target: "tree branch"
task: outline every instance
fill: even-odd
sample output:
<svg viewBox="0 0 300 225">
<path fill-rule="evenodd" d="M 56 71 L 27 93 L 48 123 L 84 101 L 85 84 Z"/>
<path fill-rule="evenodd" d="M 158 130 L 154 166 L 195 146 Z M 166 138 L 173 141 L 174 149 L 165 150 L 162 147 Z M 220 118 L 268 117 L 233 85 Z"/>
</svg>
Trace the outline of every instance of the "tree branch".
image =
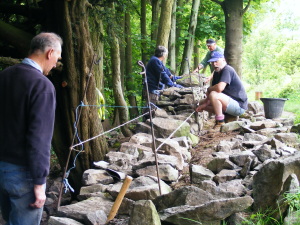
<svg viewBox="0 0 300 225">
<path fill-rule="evenodd" d="M 30 42 L 33 37 L 33 35 L 15 27 L 11 25 L 0 20 L 0 40 L 1 40 L 15 47 L 17 51 L 21 54 L 20 57 L 23 57 L 27 55 L 29 47 Z"/>
<path fill-rule="evenodd" d="M 242 14 L 243 15 L 245 14 L 243 13 L 247 13 L 246 12 L 250 6 L 251 5 L 251 1 L 253 0 L 249 0 L 245 8 L 243 9 Z"/>
</svg>

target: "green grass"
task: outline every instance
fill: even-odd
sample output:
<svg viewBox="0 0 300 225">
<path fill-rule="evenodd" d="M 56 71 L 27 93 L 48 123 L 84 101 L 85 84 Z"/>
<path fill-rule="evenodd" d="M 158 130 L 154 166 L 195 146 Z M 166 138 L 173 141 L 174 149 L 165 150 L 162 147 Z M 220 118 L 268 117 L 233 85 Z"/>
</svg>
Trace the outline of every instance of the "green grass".
<svg viewBox="0 0 300 225">
<path fill-rule="evenodd" d="M 295 124 L 300 123 L 300 106 L 299 108 L 300 102 L 300 75 L 299 73 L 292 76 L 285 76 L 275 80 L 267 80 L 257 85 L 245 83 L 244 82 L 249 101 L 257 101 L 263 103 L 259 100 L 255 100 L 255 92 L 262 92 L 262 97 L 269 98 L 289 98 L 285 103 L 284 107 L 284 111 L 290 112 L 295 115 Z"/>
</svg>

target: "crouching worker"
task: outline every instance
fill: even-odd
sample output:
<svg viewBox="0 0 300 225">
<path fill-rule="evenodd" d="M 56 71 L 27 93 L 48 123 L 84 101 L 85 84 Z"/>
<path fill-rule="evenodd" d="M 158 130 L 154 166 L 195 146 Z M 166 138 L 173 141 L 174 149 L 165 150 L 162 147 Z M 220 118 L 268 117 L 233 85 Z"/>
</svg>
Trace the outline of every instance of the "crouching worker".
<svg viewBox="0 0 300 225">
<path fill-rule="evenodd" d="M 164 60 L 167 59 L 168 53 L 168 49 L 163 46 L 158 46 L 155 50 L 155 54 L 151 58 L 147 64 L 146 69 L 147 80 L 149 93 L 150 103 L 151 101 L 154 105 L 158 99 L 159 95 L 159 90 L 163 90 L 165 87 L 175 87 L 182 88 L 182 86 L 178 84 L 176 84 L 176 80 L 182 78 L 172 75 L 171 72 L 166 67 L 163 63 Z M 146 82 L 145 81 L 143 88 L 143 98 L 147 100 L 146 86 Z"/>
<path fill-rule="evenodd" d="M 196 109 L 197 112 L 202 112 L 203 110 L 214 113 L 216 122 L 215 129 L 219 129 L 221 125 L 223 125 L 225 121 L 225 114 L 233 116 L 239 116 L 243 114 L 247 110 L 248 100 L 244 87 L 239 77 L 234 69 L 226 63 L 224 56 L 221 52 L 214 51 L 209 62 L 213 65 L 214 69 L 212 84 L 207 90 L 206 96 L 208 97 L 200 101 L 199 105 Z"/>
</svg>

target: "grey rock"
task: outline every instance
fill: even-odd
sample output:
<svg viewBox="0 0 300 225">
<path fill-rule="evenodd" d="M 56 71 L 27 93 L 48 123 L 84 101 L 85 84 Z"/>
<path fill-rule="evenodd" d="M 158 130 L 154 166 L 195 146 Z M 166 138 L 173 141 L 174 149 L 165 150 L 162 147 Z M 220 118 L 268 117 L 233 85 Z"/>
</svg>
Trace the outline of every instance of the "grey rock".
<svg viewBox="0 0 300 225">
<path fill-rule="evenodd" d="M 219 184 L 219 188 L 227 192 L 230 192 L 238 197 L 239 196 L 243 196 L 245 195 L 247 191 L 245 187 L 242 183 L 242 179 L 236 179 L 228 181 Z"/>
<path fill-rule="evenodd" d="M 190 168 L 190 172 L 191 182 L 197 184 L 205 180 L 212 180 L 215 175 L 212 171 L 200 165 L 191 165 Z"/>
<path fill-rule="evenodd" d="M 220 131 L 223 132 L 235 131 L 241 129 L 242 126 L 245 126 L 245 122 L 241 121 L 235 121 L 227 123 L 222 126 Z"/>
<path fill-rule="evenodd" d="M 148 225 L 161 225 L 161 222 L 159 216 L 153 203 L 149 200 L 140 200 L 135 203 L 132 210 L 129 222 L 129 225 L 135 225 L 139 224 Z"/>
<path fill-rule="evenodd" d="M 87 199 L 91 197 L 100 197 L 98 196 L 104 197 L 104 193 L 108 188 L 109 187 L 108 185 L 98 184 L 92 184 L 94 185 L 85 186 L 81 187 L 79 195 L 77 197 L 78 200 L 82 201 Z"/>
<path fill-rule="evenodd" d="M 264 141 L 268 140 L 268 137 L 265 137 L 265 136 L 253 133 L 246 133 L 245 135 L 244 133 L 244 137 L 243 142 L 248 141 Z"/>
<path fill-rule="evenodd" d="M 280 141 L 291 147 L 295 146 L 299 142 L 297 134 L 293 133 L 279 133 L 275 135 L 274 134 L 274 138 L 275 138 Z"/>
<path fill-rule="evenodd" d="M 261 162 L 263 162 L 269 159 L 279 158 L 278 157 L 280 156 L 276 155 L 275 151 L 271 149 L 271 146 L 265 144 L 263 145 L 259 148 L 258 149 L 253 151 L 253 152 L 258 158 Z"/>
<path fill-rule="evenodd" d="M 149 147 L 153 146 L 152 145 L 152 136 L 151 134 L 143 133 L 138 133 L 134 134 L 130 139 L 129 142 L 132 143 L 133 143 L 146 146 Z"/>
<path fill-rule="evenodd" d="M 185 186 L 177 189 L 167 194 L 159 196 L 153 200 L 153 202 L 156 206 L 158 211 L 161 211 L 168 208 L 185 205 L 194 206 L 207 203 L 215 199 L 210 193 L 195 186 Z"/>
<path fill-rule="evenodd" d="M 126 198 L 136 201 L 141 200 L 152 200 L 156 198 L 156 197 L 160 195 L 159 190 L 158 182 L 156 177 L 144 176 L 136 178 L 132 181 L 125 195 Z M 121 184 L 120 182 L 116 184 L 110 189 L 108 191 L 113 197 L 117 196 L 122 186 L 122 182 Z M 171 192 L 171 189 L 164 181 L 160 180 L 160 185 L 162 194 L 165 194 Z"/>
<path fill-rule="evenodd" d="M 220 183 L 226 182 L 234 179 L 237 177 L 237 172 L 234 170 L 230 170 L 225 169 L 221 170 L 218 174 L 217 173 L 213 179 L 215 182 L 219 184 Z"/>
<path fill-rule="evenodd" d="M 161 220 L 177 225 L 192 225 L 200 223 L 206 225 L 217 224 L 219 225 L 221 220 L 226 218 L 234 213 L 242 211 L 247 208 L 253 203 L 253 199 L 248 196 L 244 196 L 246 197 L 241 197 L 228 199 L 224 199 L 212 201 L 206 204 L 195 206 L 189 206 L 187 205 L 169 208 L 160 212 L 160 216 Z M 190 220 L 199 221 L 197 222 L 193 222 Z"/>
<path fill-rule="evenodd" d="M 221 170 L 225 169 L 232 170 L 238 167 L 228 159 L 224 158 L 214 158 L 207 164 L 207 168 L 212 171 L 212 172 L 216 174 L 220 172 Z"/>
<path fill-rule="evenodd" d="M 230 161 L 231 161 L 236 165 L 242 167 L 246 164 L 245 163 L 249 161 L 249 157 L 250 159 L 254 159 L 256 157 L 253 153 L 252 151 L 244 151 L 242 152 L 230 155 L 229 157 Z"/>
<path fill-rule="evenodd" d="M 260 170 L 254 175 L 253 180 L 253 186 L 254 208 L 256 210 L 260 209 L 262 210 L 272 208 L 276 208 L 277 206 L 278 194 L 283 190 L 283 186 L 289 176 L 294 173 L 300 178 L 300 152 L 298 152 L 294 155 L 283 159 L 273 160 L 269 160 L 265 162 Z"/>
<path fill-rule="evenodd" d="M 61 217 L 50 216 L 49 220 L 48 221 L 48 225 L 84 225 L 84 224 L 77 221 L 69 218 L 65 218 Z"/>
<path fill-rule="evenodd" d="M 198 184 L 199 188 L 203 189 L 204 190 L 208 193 L 209 193 L 216 199 L 233 198 L 238 196 L 234 193 L 229 192 L 225 191 L 218 186 L 217 186 L 215 182 L 210 180 L 205 180 Z"/>
<path fill-rule="evenodd" d="M 135 132 L 138 133 L 146 133 L 150 134 L 151 132 L 151 126 L 148 124 L 144 122 L 138 122 L 136 126 Z"/>
<path fill-rule="evenodd" d="M 99 183 L 104 184 L 110 184 L 114 182 L 113 178 L 104 170 L 98 169 L 89 169 L 85 171 L 84 172 L 82 178 L 82 184 L 85 185 L 91 185 Z"/>
<path fill-rule="evenodd" d="M 161 179 L 168 182 L 176 181 L 177 180 L 179 175 L 179 171 L 175 169 L 175 168 L 168 164 L 164 164 L 166 165 L 158 165 L 159 176 L 160 178 Z M 136 170 L 136 174 L 139 176 L 148 176 L 146 175 L 153 176 L 157 176 L 157 172 L 156 167 L 155 165 L 151 166 L 147 166 L 147 167 Z"/>
<path fill-rule="evenodd" d="M 59 207 L 58 211 L 57 212 L 57 216 L 62 217 L 67 217 L 88 225 L 92 225 L 95 224 L 100 223 L 104 224 L 107 220 L 107 216 L 113 204 L 113 202 L 112 201 L 105 198 L 99 197 L 93 197 L 86 200 L 73 204 Z"/>
</svg>

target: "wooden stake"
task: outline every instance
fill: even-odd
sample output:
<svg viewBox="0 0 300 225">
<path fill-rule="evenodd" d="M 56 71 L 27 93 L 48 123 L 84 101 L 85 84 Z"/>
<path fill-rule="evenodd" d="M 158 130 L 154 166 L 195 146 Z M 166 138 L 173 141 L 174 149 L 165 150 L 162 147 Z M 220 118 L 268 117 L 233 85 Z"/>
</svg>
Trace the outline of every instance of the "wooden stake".
<svg viewBox="0 0 300 225">
<path fill-rule="evenodd" d="M 129 176 L 126 176 L 126 177 L 121 188 L 119 193 L 115 201 L 109 214 L 107 219 L 106 224 L 115 217 L 121 204 L 124 197 L 128 188 L 129 188 L 131 182 L 133 178 Z"/>
</svg>

